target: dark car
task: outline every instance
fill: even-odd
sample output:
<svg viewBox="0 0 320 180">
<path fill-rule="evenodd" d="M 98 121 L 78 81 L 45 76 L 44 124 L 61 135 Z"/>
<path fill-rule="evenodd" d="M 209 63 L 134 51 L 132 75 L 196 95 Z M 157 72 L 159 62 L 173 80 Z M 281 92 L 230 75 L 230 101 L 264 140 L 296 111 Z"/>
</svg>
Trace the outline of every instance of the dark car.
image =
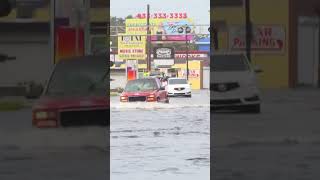
<svg viewBox="0 0 320 180">
<path fill-rule="evenodd" d="M 109 125 L 108 117 L 109 115 L 109 99 L 107 95 L 108 86 L 109 82 L 107 82 L 108 76 L 108 69 L 105 56 L 88 56 L 84 57 L 79 57 L 61 61 L 56 65 L 53 71 L 42 95 L 33 108 L 33 125 L 39 127 L 54 127 L 74 125 L 100 125 L 105 126 Z"/>
<path fill-rule="evenodd" d="M 125 88 L 120 97 L 120 101 L 123 102 L 135 102 L 139 101 L 146 102 L 160 102 L 169 103 L 168 93 L 167 92 L 163 86 L 161 86 L 161 81 L 157 78 L 147 78 L 143 79 L 139 79 L 128 81 Z"/>
</svg>

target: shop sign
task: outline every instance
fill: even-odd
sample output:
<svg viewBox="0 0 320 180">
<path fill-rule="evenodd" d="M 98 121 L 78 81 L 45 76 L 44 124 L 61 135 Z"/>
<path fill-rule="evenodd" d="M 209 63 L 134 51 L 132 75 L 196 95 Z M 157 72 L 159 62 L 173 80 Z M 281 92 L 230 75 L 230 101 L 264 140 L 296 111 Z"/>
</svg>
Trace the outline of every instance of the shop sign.
<svg viewBox="0 0 320 180">
<path fill-rule="evenodd" d="M 153 41 L 158 41 L 158 39 L 161 35 L 161 41 L 184 41 L 189 40 L 189 41 L 193 40 L 193 36 L 192 33 L 194 30 L 193 22 L 191 19 L 187 18 L 185 19 L 150 19 L 150 23 L 151 39 Z M 147 20 L 145 19 L 126 19 L 126 33 L 131 34 L 142 35 L 146 35 L 147 33 Z M 184 27 L 187 26 L 191 28 L 191 33 L 187 34 L 183 33 L 179 33 L 178 30 L 180 27 Z"/>
<path fill-rule="evenodd" d="M 190 78 L 200 78 L 200 70 L 198 69 L 189 69 L 189 75 L 188 73 L 189 77 Z M 182 70 L 180 76 L 182 77 L 186 77 L 187 76 L 186 71 L 187 70 Z"/>
<path fill-rule="evenodd" d="M 253 53 L 282 53 L 285 51 L 286 41 L 286 34 L 285 29 L 283 26 L 275 25 L 258 25 L 253 27 L 253 32 L 252 43 L 251 47 Z M 229 29 L 229 47 L 231 51 L 245 51 L 246 47 L 245 29 L 244 26 L 231 26 Z"/>
<path fill-rule="evenodd" d="M 118 39 L 118 55 L 120 59 L 125 60 L 145 60 L 146 54 L 146 36 L 138 35 L 119 34 Z"/>
<path fill-rule="evenodd" d="M 188 54 L 188 57 L 190 59 L 204 58 L 208 58 L 208 54 L 207 53 L 197 54 L 199 53 L 195 54 L 190 54 L 192 53 Z M 186 56 L 186 54 L 175 54 L 175 58 L 178 59 L 186 59 L 187 54 Z"/>
<path fill-rule="evenodd" d="M 153 55 L 154 59 L 154 62 L 156 66 L 166 65 L 173 65 L 174 63 L 174 48 L 168 47 L 157 47 L 155 48 L 154 49 Z"/>
</svg>

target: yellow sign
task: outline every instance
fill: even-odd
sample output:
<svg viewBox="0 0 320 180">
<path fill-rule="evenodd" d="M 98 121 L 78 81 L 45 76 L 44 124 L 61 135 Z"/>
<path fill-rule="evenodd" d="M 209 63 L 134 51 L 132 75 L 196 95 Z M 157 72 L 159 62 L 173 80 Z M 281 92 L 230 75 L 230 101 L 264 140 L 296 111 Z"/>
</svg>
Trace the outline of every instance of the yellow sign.
<svg viewBox="0 0 320 180">
<path fill-rule="evenodd" d="M 195 90 L 198 90 L 203 88 L 203 83 L 202 85 L 203 77 L 203 65 L 202 61 L 192 60 L 190 60 L 189 63 L 189 81 L 191 84 L 191 88 Z M 186 64 L 175 64 L 175 65 L 171 67 L 174 68 L 180 69 L 178 72 L 178 77 L 186 77 Z"/>
<path fill-rule="evenodd" d="M 118 53 L 119 59 L 126 60 L 145 60 L 146 56 L 146 36 L 138 35 L 123 34 L 119 34 L 118 39 Z"/>
<path fill-rule="evenodd" d="M 157 35 L 157 33 L 161 33 L 163 36 L 167 36 L 167 40 L 181 40 L 179 39 L 185 40 L 185 36 L 184 33 L 179 33 L 178 30 L 180 27 L 184 27 L 186 26 L 190 27 L 192 33 L 194 30 L 193 21 L 189 18 L 185 19 L 150 19 L 150 27 L 151 35 Z M 147 20 L 145 19 L 126 19 L 126 33 L 131 34 L 142 35 L 146 35 L 147 33 Z"/>
</svg>

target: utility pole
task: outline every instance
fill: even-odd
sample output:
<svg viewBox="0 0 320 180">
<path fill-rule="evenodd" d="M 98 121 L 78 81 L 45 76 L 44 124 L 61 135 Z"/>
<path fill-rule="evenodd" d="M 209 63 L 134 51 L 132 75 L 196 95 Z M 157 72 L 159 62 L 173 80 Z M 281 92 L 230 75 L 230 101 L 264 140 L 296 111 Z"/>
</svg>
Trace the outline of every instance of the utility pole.
<svg viewBox="0 0 320 180">
<path fill-rule="evenodd" d="M 315 10 L 314 10 L 317 15 L 318 19 L 316 20 L 318 21 L 317 23 L 318 25 L 317 24 L 318 28 L 317 26 L 318 29 L 320 28 L 320 10 L 319 8 L 315 8 Z M 318 73 L 318 87 L 320 87 L 320 73 Z M 319 29 L 318 31 L 318 42 L 320 42 L 320 30 Z M 318 72 L 320 72 L 320 66 L 318 66 Z M 320 63 L 320 57 L 319 55 L 318 60 Z M 320 51 L 320 47 L 318 47 L 319 53 Z"/>
<path fill-rule="evenodd" d="M 249 61 L 251 62 L 251 50 L 252 34 L 252 25 L 250 15 L 251 17 L 250 12 L 250 0 L 245 0 L 245 15 L 246 19 L 245 24 L 246 22 L 246 55 Z"/>
<path fill-rule="evenodd" d="M 51 62 L 56 63 L 55 60 L 56 62 L 56 54 L 55 37 L 55 22 L 56 12 L 55 14 L 56 8 L 56 0 L 51 0 L 50 3 L 50 48 L 51 58 Z"/>
<path fill-rule="evenodd" d="M 90 42 L 91 44 L 90 32 L 91 28 L 90 23 L 90 11 L 91 5 L 90 0 L 84 0 L 85 16 L 85 21 L 84 19 L 85 26 L 84 24 L 85 29 L 84 34 L 85 44 L 84 42 L 85 50 L 85 55 L 91 54 L 91 48 L 90 50 L 91 45 Z"/>
<path fill-rule="evenodd" d="M 147 69 L 150 73 L 151 69 L 151 52 L 150 54 L 151 50 L 151 39 L 150 24 L 150 6 L 148 3 L 147 8 L 147 39 L 146 37 L 147 41 L 147 48 L 146 46 L 147 54 Z"/>
<path fill-rule="evenodd" d="M 189 80 L 189 58 L 188 55 L 189 57 L 189 52 L 188 39 L 188 35 L 187 26 L 185 30 L 186 45 L 186 62 L 187 76 L 187 80 Z"/>
</svg>

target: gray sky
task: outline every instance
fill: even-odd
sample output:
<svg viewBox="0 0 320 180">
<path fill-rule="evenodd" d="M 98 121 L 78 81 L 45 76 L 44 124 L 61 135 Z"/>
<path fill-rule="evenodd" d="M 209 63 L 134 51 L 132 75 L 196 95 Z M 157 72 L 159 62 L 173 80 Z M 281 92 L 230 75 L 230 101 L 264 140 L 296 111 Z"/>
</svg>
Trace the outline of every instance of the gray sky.
<svg viewBox="0 0 320 180">
<path fill-rule="evenodd" d="M 210 7 L 210 0 L 111 0 L 110 9 L 111 16 L 124 17 L 131 14 L 135 15 L 138 13 L 146 13 L 147 9 L 147 4 L 150 4 L 150 13 L 157 12 L 169 13 L 182 12 L 186 12 L 190 18 L 194 19 L 196 24 L 210 24 L 210 17 L 209 13 Z"/>
</svg>

